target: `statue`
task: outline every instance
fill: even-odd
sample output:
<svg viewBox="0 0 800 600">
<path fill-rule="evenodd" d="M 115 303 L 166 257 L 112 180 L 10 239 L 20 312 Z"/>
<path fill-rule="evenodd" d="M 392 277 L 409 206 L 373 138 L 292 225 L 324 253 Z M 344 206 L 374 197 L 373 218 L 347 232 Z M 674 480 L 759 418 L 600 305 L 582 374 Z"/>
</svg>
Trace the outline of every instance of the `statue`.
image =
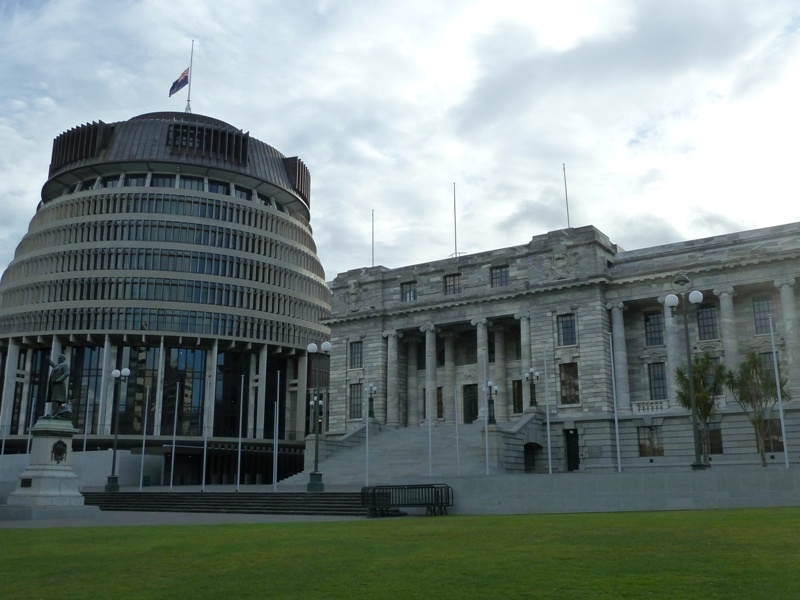
<svg viewBox="0 0 800 600">
<path fill-rule="evenodd" d="M 67 395 L 70 370 L 64 354 L 58 355 L 58 363 L 54 363 L 48 356 L 48 361 L 53 369 L 50 375 L 49 382 L 51 408 L 50 413 L 45 415 L 46 418 L 65 419 L 71 420 L 72 416 L 72 407 Z"/>
</svg>

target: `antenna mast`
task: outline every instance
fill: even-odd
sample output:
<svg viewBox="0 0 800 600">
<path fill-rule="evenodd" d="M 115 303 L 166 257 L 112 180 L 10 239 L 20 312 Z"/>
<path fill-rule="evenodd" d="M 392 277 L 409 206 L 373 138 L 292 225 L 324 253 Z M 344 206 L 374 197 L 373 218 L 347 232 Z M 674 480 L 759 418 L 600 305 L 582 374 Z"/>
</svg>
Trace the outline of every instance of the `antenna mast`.
<svg viewBox="0 0 800 600">
<path fill-rule="evenodd" d="M 564 176 L 565 198 L 566 205 L 567 221 L 567 228 L 570 228 L 569 207 L 568 203 L 567 184 L 566 176 L 565 163 L 562 163 L 562 165 Z"/>
</svg>

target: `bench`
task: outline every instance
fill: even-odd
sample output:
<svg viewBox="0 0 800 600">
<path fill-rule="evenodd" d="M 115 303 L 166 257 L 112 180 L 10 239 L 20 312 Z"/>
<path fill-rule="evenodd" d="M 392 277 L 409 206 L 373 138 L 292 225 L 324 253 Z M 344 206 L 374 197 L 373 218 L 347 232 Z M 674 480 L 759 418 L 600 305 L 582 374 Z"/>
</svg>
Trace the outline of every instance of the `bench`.
<svg viewBox="0 0 800 600">
<path fill-rule="evenodd" d="M 422 484 L 420 485 L 392 485 L 363 487 L 361 491 L 361 506 L 367 509 L 368 517 L 376 517 L 387 516 L 394 510 L 401 508 L 426 508 L 426 516 L 447 515 L 447 507 L 453 506 L 453 490 L 448 484 Z"/>
</svg>

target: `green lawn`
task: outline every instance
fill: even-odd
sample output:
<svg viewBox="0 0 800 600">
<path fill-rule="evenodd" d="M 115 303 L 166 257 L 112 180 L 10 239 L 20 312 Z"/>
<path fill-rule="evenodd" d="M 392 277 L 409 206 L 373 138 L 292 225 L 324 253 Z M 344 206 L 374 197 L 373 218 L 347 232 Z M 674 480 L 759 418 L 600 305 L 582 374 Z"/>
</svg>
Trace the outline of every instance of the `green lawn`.
<svg viewBox="0 0 800 600">
<path fill-rule="evenodd" d="M 800 597 L 800 508 L 680 512 L 375 519 L 360 521 L 243 525 L 0 529 L 0 599 L 206 598 L 233 600 L 241 598 L 554 598 L 686 598 L 785 599 Z"/>
</svg>

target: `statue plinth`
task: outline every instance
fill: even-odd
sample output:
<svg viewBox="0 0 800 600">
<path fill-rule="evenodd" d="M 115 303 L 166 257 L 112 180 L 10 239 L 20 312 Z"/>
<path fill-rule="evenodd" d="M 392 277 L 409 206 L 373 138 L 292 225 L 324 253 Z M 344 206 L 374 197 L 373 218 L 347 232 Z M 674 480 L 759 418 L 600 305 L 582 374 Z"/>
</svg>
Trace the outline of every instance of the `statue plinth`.
<svg viewBox="0 0 800 600">
<path fill-rule="evenodd" d="M 78 432 L 68 420 L 44 417 L 39 419 L 31 431 L 32 435 L 32 447 L 28 466 L 20 477 L 17 489 L 9 495 L 6 506 L 0 506 L 0 519 L 20 519 L 73 518 L 94 516 L 100 512 L 98 507 L 84 505 L 84 499 L 78 489 L 78 478 L 71 466 L 72 438 Z"/>
</svg>

